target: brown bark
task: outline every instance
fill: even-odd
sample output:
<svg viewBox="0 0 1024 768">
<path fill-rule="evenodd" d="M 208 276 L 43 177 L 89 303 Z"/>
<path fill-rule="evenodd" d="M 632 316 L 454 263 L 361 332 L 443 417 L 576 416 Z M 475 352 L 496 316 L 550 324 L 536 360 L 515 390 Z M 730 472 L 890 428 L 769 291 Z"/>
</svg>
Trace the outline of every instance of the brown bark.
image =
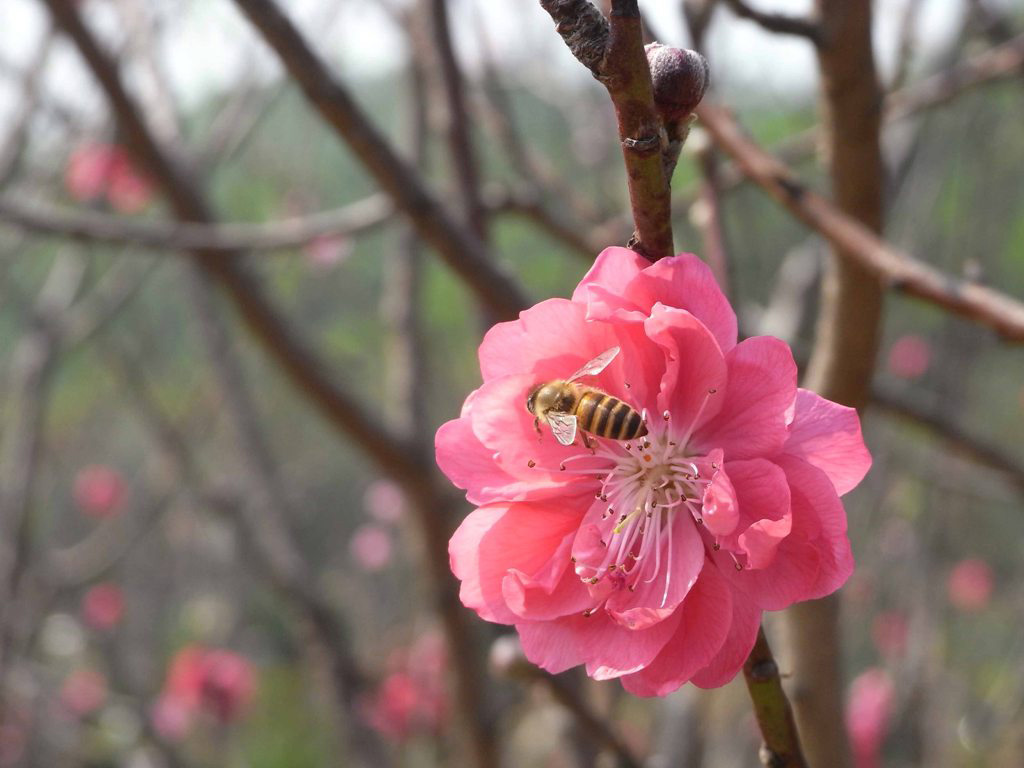
<svg viewBox="0 0 1024 768">
<path fill-rule="evenodd" d="M 872 41 L 872 6 L 870 0 L 815 0 L 822 29 L 822 44 L 817 48 L 822 87 L 821 101 L 834 199 L 840 209 L 876 232 L 882 231 L 884 174 L 879 140 L 882 96 L 875 69 Z M 882 307 L 882 288 L 875 275 L 847 251 L 833 249 L 824 278 L 819 323 L 805 384 L 830 400 L 861 409 L 867 403 L 878 341 Z M 844 768 L 850 765 L 850 754 L 842 716 L 841 639 L 839 633 L 840 596 L 836 595 L 795 606 L 786 613 L 792 662 L 794 705 L 809 765 L 815 768 Z"/>
</svg>

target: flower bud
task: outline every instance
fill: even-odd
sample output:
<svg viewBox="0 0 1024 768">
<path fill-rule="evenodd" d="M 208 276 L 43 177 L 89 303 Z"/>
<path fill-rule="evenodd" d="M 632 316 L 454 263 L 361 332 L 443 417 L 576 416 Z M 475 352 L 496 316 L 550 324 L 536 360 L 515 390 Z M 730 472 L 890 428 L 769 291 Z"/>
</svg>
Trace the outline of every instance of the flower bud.
<svg viewBox="0 0 1024 768">
<path fill-rule="evenodd" d="M 709 68 L 706 59 L 694 50 L 674 48 L 657 43 L 650 43 L 645 48 L 651 73 L 655 103 L 667 123 L 680 121 L 693 111 L 700 102 L 709 84 Z"/>
</svg>

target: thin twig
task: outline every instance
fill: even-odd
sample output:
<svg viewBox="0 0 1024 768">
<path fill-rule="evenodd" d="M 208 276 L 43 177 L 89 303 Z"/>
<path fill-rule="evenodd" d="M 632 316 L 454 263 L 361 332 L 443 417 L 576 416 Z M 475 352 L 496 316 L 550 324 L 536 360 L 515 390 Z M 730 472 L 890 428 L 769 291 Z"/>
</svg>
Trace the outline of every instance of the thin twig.
<svg viewBox="0 0 1024 768">
<path fill-rule="evenodd" d="M 1004 475 L 1020 492 L 1024 494 L 1024 464 L 1019 457 L 999 446 L 990 439 L 951 418 L 948 409 L 929 407 L 917 396 L 902 394 L 889 387 L 874 385 L 871 395 L 871 405 L 881 411 L 906 420 L 923 427 L 969 459 L 981 465 L 991 468 Z"/>
<path fill-rule="evenodd" d="M 778 668 L 763 629 L 760 627 L 754 647 L 743 667 L 745 680 L 754 706 L 754 710 L 764 742 L 760 754 L 761 763 L 768 768 L 806 768 L 807 764 L 803 754 L 792 711 L 782 686 Z"/>
<path fill-rule="evenodd" d="M 481 241 L 452 217 L 420 177 L 395 151 L 364 114 L 349 93 L 314 52 L 291 21 L 272 0 L 236 0 L 236 3 L 279 57 L 282 64 L 324 119 L 331 125 L 385 192 L 393 198 L 397 207 L 410 217 L 418 232 L 460 276 L 495 316 L 502 319 L 513 319 L 526 305 L 526 299 L 520 288 L 496 262 Z"/>
<path fill-rule="evenodd" d="M 216 223 L 170 222 L 129 218 L 87 209 L 68 209 L 37 202 L 26 202 L 13 193 L 0 198 L 0 221 L 31 231 L 86 241 L 185 251 L 201 250 L 205 253 L 229 256 L 241 251 L 271 251 L 298 248 L 323 237 L 351 237 L 366 233 L 387 224 L 394 214 L 394 208 L 387 196 L 378 193 L 334 210 L 262 223 Z"/>
<path fill-rule="evenodd" d="M 777 13 L 763 12 L 750 7 L 745 0 L 723 0 L 736 16 L 754 22 L 766 30 L 774 33 L 794 35 L 806 38 L 816 45 L 820 45 L 822 41 L 822 32 L 820 24 L 816 20 Z"/>
<path fill-rule="evenodd" d="M 857 262 L 885 287 L 923 299 L 996 331 L 1007 341 L 1024 343 L 1024 303 L 990 288 L 945 274 L 888 244 L 865 226 L 839 210 L 833 203 L 804 186 L 787 168 L 745 136 L 733 118 L 721 107 L 705 104 L 696 110 L 703 125 L 722 149 L 733 158 L 745 175 L 764 189 L 798 218 L 843 251 L 845 257 Z"/>
<path fill-rule="evenodd" d="M 662 156 L 668 149 L 668 137 L 655 104 L 650 71 L 644 49 L 642 27 L 637 0 L 612 0 L 609 23 L 588 0 L 540 0 L 541 5 L 555 21 L 557 30 L 575 57 L 588 68 L 607 89 L 616 113 L 620 142 L 627 174 L 627 183 L 635 230 L 629 246 L 653 261 L 671 255 L 674 251 L 671 224 L 671 192 Z"/>
</svg>

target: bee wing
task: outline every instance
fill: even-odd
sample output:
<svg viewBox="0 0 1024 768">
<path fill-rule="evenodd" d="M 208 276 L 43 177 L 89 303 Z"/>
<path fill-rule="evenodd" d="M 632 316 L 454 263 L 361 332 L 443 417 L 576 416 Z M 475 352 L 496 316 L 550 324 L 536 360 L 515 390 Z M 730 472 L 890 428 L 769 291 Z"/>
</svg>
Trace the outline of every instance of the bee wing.
<svg viewBox="0 0 1024 768">
<path fill-rule="evenodd" d="M 620 349 L 617 345 L 607 350 L 588 362 L 572 375 L 567 381 L 571 382 L 584 376 L 596 376 L 608 366 L 618 354 Z"/>
<path fill-rule="evenodd" d="M 544 416 L 556 440 L 563 445 L 570 445 L 574 442 L 577 430 L 577 419 L 575 415 L 558 412 L 550 411 Z"/>
</svg>

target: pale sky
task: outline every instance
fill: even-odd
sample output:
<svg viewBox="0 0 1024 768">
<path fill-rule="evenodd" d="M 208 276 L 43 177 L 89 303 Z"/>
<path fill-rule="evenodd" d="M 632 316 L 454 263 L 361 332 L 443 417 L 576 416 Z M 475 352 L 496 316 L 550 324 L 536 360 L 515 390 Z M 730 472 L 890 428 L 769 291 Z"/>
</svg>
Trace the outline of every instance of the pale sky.
<svg viewBox="0 0 1024 768">
<path fill-rule="evenodd" d="M 182 103 L 192 104 L 231 85 L 245 71 L 271 80 L 279 72 L 276 61 L 254 43 L 254 33 L 229 0 L 145 0 L 150 7 L 156 7 L 165 30 L 160 58 Z M 714 81 L 725 96 L 756 92 L 761 99 L 807 94 L 813 89 L 814 60 L 809 45 L 803 40 L 765 33 L 752 23 L 734 20 L 725 9 L 718 10 L 709 41 Z M 590 76 L 571 58 L 536 0 L 456 0 L 452 8 L 461 59 L 471 64 L 478 55 L 476 18 L 482 15 L 490 40 L 502 61 L 515 64 L 530 82 L 550 82 L 552 78 L 585 79 Z M 282 4 L 307 31 L 315 30 L 318 47 L 338 66 L 343 78 L 378 72 L 401 63 L 403 41 L 375 0 L 341 0 L 332 23 L 325 26 L 325 0 L 282 0 Z M 48 18 L 40 0 L 0 0 L 0 61 L 24 65 L 30 59 L 46 27 Z M 66 42 L 53 55 L 47 76 L 47 90 L 62 101 L 97 115 L 102 102 L 95 87 Z M 924 54 L 939 50 L 959 26 L 965 4 L 962 0 L 924 0 L 918 31 Z M 883 74 L 889 71 L 895 56 L 896 32 L 906 0 L 877 0 L 876 43 Z M 641 4 L 670 44 L 685 44 L 677 0 L 642 0 Z M 115 3 L 126 0 L 84 0 L 82 5 L 93 28 L 114 44 L 119 24 Z M 750 0 L 758 8 L 796 13 L 805 12 L 811 0 Z M 0 124 L 10 113 L 18 93 L 10 77 L 0 73 Z M 989 0 L 994 7 L 1024 0 Z"/>
</svg>

